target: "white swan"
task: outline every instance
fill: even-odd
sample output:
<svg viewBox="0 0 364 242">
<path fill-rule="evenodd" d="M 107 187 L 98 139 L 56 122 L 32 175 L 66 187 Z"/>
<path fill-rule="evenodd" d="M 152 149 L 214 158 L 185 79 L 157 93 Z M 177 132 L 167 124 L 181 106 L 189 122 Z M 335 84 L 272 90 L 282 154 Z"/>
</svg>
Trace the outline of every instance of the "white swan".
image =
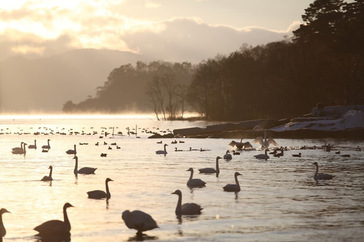
<svg viewBox="0 0 364 242">
<path fill-rule="evenodd" d="M 316 181 L 321 180 L 329 180 L 333 178 L 334 176 L 330 174 L 318 173 L 318 168 L 319 170 L 318 163 L 316 162 L 312 163 L 316 166 L 316 170 L 314 176 L 314 178 Z"/>
<path fill-rule="evenodd" d="M 52 172 L 53 168 L 52 166 L 49 166 L 50 172 L 49 171 L 49 176 L 45 176 L 40 180 L 43 181 L 52 181 L 53 180 L 52 176 Z"/>
<path fill-rule="evenodd" d="M 104 199 L 102 198 L 110 199 L 111 197 L 110 190 L 109 192 L 108 182 L 113 180 L 109 178 L 108 177 L 105 181 L 106 191 L 107 192 L 105 192 L 101 190 L 95 190 L 87 192 L 88 196 L 88 198 L 95 199 Z"/>
<path fill-rule="evenodd" d="M 125 210 L 122 214 L 122 218 L 129 229 L 133 229 L 137 230 L 137 234 L 141 235 L 143 231 L 151 230 L 159 227 L 154 219 L 148 214 L 142 211 L 138 210 L 131 211 L 127 210 Z"/>
<path fill-rule="evenodd" d="M 266 129 L 264 132 L 264 140 L 262 137 L 258 137 L 252 142 L 259 143 L 261 147 L 261 149 L 267 149 L 271 144 L 275 146 L 277 146 L 278 145 L 276 141 L 275 140 L 271 138 L 267 139 L 266 136 Z"/>
<path fill-rule="evenodd" d="M 2 215 L 5 213 L 10 213 L 7 209 L 3 208 L 1 208 L 0 213 L 0 241 L 2 241 L 2 239 L 6 234 L 6 230 L 3 223 L 2 219 Z"/>
<path fill-rule="evenodd" d="M 49 240 L 51 241 L 55 239 L 67 239 L 63 241 L 65 241 L 70 237 L 70 233 L 71 227 L 70 222 L 68 218 L 66 208 L 73 207 L 70 203 L 65 203 L 63 207 L 63 209 L 64 221 L 56 220 L 52 220 L 45 222 L 38 226 L 33 229 L 39 232 L 39 236 L 46 241 Z"/>
<path fill-rule="evenodd" d="M 189 180 L 187 182 L 187 186 L 191 188 L 199 188 L 204 187 L 206 183 L 200 179 L 193 179 L 193 172 L 194 174 L 193 168 L 188 168 L 190 169 L 186 170 L 191 172 Z"/>
<path fill-rule="evenodd" d="M 12 153 L 15 154 L 21 154 L 25 155 L 26 153 L 26 146 L 27 144 L 23 142 L 21 142 L 21 146 L 23 147 L 19 148 L 21 147 L 17 147 L 13 148 Z"/>
<path fill-rule="evenodd" d="M 97 168 L 85 167 L 82 168 L 78 170 L 78 157 L 76 156 L 74 156 L 75 162 L 74 174 L 76 175 L 79 174 L 94 174 L 94 173 Z"/>
<path fill-rule="evenodd" d="M 172 193 L 178 195 L 178 199 L 177 204 L 175 211 L 175 214 L 179 217 L 182 215 L 197 215 L 201 214 L 201 210 L 204 209 L 199 205 L 195 203 L 186 203 L 182 205 L 182 194 L 180 190 L 176 190 L 176 191 Z"/>
<path fill-rule="evenodd" d="M 76 148 L 76 144 L 74 144 L 74 149 L 70 149 L 65 152 L 68 154 L 72 154 L 76 155 L 77 153 Z"/>
<path fill-rule="evenodd" d="M 225 160 L 231 160 L 232 159 L 232 155 L 231 155 L 229 150 L 227 150 L 223 157 Z"/>
<path fill-rule="evenodd" d="M 238 181 L 237 176 L 242 175 L 239 172 L 235 172 L 234 176 L 235 180 L 235 184 L 228 184 L 223 187 L 224 191 L 231 192 L 239 192 L 240 190 L 240 186 Z"/>
<path fill-rule="evenodd" d="M 254 155 L 255 158 L 257 159 L 266 160 L 270 158 L 267 153 L 268 151 L 268 149 L 265 149 L 265 153 L 263 154 Z"/>
<path fill-rule="evenodd" d="M 198 172 L 207 174 L 216 173 L 216 177 L 218 177 L 220 172 L 219 166 L 219 162 L 218 162 L 220 158 L 222 157 L 218 156 L 216 158 L 216 169 L 212 168 L 202 168 L 198 170 L 200 171 Z"/>
<path fill-rule="evenodd" d="M 156 154 L 162 154 L 166 155 L 167 154 L 166 147 L 167 146 L 169 145 L 165 144 L 164 145 L 164 150 L 158 150 L 157 149 Z"/>
<path fill-rule="evenodd" d="M 241 138 L 240 142 L 238 142 L 234 141 L 234 140 L 229 143 L 229 145 L 233 147 L 235 146 L 238 150 L 249 149 L 253 148 L 250 142 L 246 141 L 248 142 L 242 142 L 243 138 Z"/>
<path fill-rule="evenodd" d="M 36 140 L 34 140 L 34 145 L 28 145 L 28 148 L 31 149 L 37 149 Z"/>
<path fill-rule="evenodd" d="M 50 149 L 51 148 L 50 143 L 50 139 L 47 140 L 47 145 L 43 145 L 42 148 L 45 149 Z"/>
</svg>

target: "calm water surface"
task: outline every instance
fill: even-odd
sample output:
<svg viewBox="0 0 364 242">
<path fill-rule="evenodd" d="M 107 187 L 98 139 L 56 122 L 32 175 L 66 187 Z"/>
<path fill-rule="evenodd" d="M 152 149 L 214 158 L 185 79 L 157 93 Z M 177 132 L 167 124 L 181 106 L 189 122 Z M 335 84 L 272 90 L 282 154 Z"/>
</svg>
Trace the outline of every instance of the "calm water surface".
<svg viewBox="0 0 364 242">
<path fill-rule="evenodd" d="M 279 159 L 272 156 L 268 161 L 258 161 L 253 156 L 263 151 L 244 151 L 228 162 L 220 160 L 221 176 L 199 174 L 197 168 L 215 167 L 215 157 L 228 151 L 231 139 L 176 139 L 185 143 L 171 144 L 175 139 L 149 139 L 150 131 L 159 132 L 188 127 L 205 126 L 209 123 L 184 121 L 170 122 L 157 121 L 153 118 L 128 118 L 119 116 L 112 118 L 54 118 L 0 119 L 0 172 L 1 206 L 12 212 L 2 215 L 7 232 L 4 241 L 36 241 L 34 227 L 48 220 L 55 219 L 63 220 L 62 207 L 66 201 L 75 206 L 67 211 L 72 226 L 71 241 L 124 241 L 136 239 L 135 231 L 127 228 L 121 218 L 123 210 L 142 210 L 152 215 L 161 228 L 145 232 L 144 239 L 158 240 L 245 241 L 363 241 L 364 233 L 364 145 L 363 141 L 337 140 L 302 140 L 276 139 L 279 145 L 291 148 Z M 178 197 L 172 193 L 179 188 L 183 195 L 183 202 L 195 202 L 203 207 L 202 215 L 193 217 L 183 217 L 179 222 L 174 213 Z M 67 155 L 65 150 L 72 149 L 76 143 L 80 169 L 84 166 L 97 167 L 96 175 L 80 175 L 76 178 L 73 173 L 74 165 L 73 155 Z M 115 181 L 109 183 L 111 195 L 110 201 L 87 199 L 87 191 L 99 189 L 105 190 L 104 181 L 108 177 Z M 185 170 L 191 167 L 195 169 L 194 177 L 205 181 L 207 187 L 191 190 L 186 185 L 190 173 Z M 315 168 L 312 164 L 315 160 L 319 163 L 321 172 L 335 175 L 333 180 L 316 183 L 313 179 Z M 239 178 L 241 190 L 238 194 L 224 192 L 222 187 L 229 183 L 234 183 L 233 175 L 236 170 L 242 174 Z M 33 150 L 27 149 L 26 156 L 11 154 L 12 147 L 18 147 L 22 141 L 32 145 L 35 138 L 39 149 Z M 322 146 L 326 141 L 338 149 L 327 153 L 321 149 L 296 150 L 301 146 Z M 52 183 L 39 181 L 43 176 L 48 174 L 50 165 L 54 166 Z M 154 154 L 156 150 L 163 149 L 163 143 L 168 144 L 166 156 Z M 41 147 L 47 143 L 50 138 L 51 149 L 46 154 Z M 124 134 L 105 137 L 102 132 L 111 132 Z M 209 151 L 189 151 L 190 147 L 197 149 L 203 148 Z M 127 127 L 138 134 L 127 135 Z M 303 153 L 301 158 L 291 157 L 298 152 Z M 363 151 L 353 150 L 359 145 Z M 107 157 L 100 157 L 100 153 L 107 153 Z M 259 146 L 248 139 L 256 149 Z M 110 143 L 118 143 L 119 149 Z M 184 152 L 175 152 L 176 147 Z M 347 153 L 351 157 L 341 157 Z M 340 149 L 341 155 L 335 154 Z"/>
</svg>

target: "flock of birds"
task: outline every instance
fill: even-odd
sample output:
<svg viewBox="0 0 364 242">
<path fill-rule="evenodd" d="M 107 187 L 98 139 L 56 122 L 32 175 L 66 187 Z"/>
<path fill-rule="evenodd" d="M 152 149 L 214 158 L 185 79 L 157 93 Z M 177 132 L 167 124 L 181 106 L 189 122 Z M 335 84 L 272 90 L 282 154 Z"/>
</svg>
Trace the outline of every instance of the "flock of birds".
<svg viewBox="0 0 364 242">
<path fill-rule="evenodd" d="M 63 212 L 64 220 L 53 220 L 47 221 L 35 227 L 34 230 L 38 232 L 38 236 L 42 238 L 61 238 L 66 240 L 70 238 L 71 225 L 67 213 L 67 209 L 74 206 L 69 203 L 65 203 L 63 207 Z M 159 227 L 156 221 L 148 214 L 139 210 L 130 211 L 125 209 L 121 216 L 125 224 L 128 228 L 137 230 L 137 235 L 141 236 L 143 232 L 154 229 Z M 181 190 L 175 190 L 172 194 L 178 195 L 178 199 L 175 211 L 175 215 L 179 218 L 184 215 L 199 215 L 203 209 L 199 204 L 193 203 L 182 203 L 182 194 Z M 254 155 L 254 158 L 267 161 L 270 158 L 268 154 L 270 145 L 278 146 L 274 140 L 260 137 L 253 141 L 258 143 L 264 152 L 263 154 Z M 85 175 L 94 174 L 97 168 L 87 167 L 78 168 L 78 159 L 76 145 L 75 144 L 73 149 L 66 150 L 67 154 L 74 155 L 73 159 L 75 160 L 74 175 L 83 174 Z M 220 173 L 219 164 L 219 160 L 223 159 L 227 161 L 231 160 L 232 156 L 229 150 L 222 156 L 216 156 L 215 168 L 211 167 L 197 169 L 202 174 L 215 174 L 218 178 Z M 110 199 L 111 195 L 108 184 L 109 182 L 114 181 L 110 178 L 106 178 L 105 183 L 105 191 L 99 190 L 95 190 L 87 192 L 89 199 Z M 228 144 L 234 148 L 233 154 L 236 155 L 243 151 L 254 149 L 250 142 L 244 142 L 242 138 L 239 142 L 233 141 Z M 189 168 L 190 175 L 186 185 L 190 188 L 203 188 L 207 183 L 200 179 L 194 177 L 194 168 Z M 241 173 L 235 171 L 234 176 L 235 183 L 225 185 L 222 189 L 227 192 L 233 192 L 237 193 L 241 190 L 238 179 Z M 317 182 L 320 180 L 331 180 L 334 176 L 330 174 L 319 173 L 319 166 L 317 162 L 312 163 L 316 168 L 313 178 Z M 3 213 L 11 213 L 3 207 L 0 211 L 0 239 L 6 235 L 6 231 L 2 219 Z M 21 142 L 20 147 L 12 148 L 12 154 L 25 154 L 27 143 Z M 274 150 L 270 153 L 277 157 L 283 156 L 285 148 L 281 147 Z M 42 178 L 41 181 L 53 181 L 52 175 L 53 167 L 49 165 L 49 175 Z M 162 150 L 155 151 L 156 154 L 167 155 L 167 144 L 164 144 Z M 42 146 L 42 152 L 46 152 L 51 149 L 50 142 L 48 138 L 47 144 Z M 36 139 L 33 144 L 28 146 L 28 149 L 37 149 Z M 192 149 L 190 146 L 190 151 L 194 150 L 199 151 L 205 151 L 205 149 Z M 301 153 L 291 155 L 295 157 L 301 157 Z M 179 151 L 176 147 L 175 151 Z"/>
</svg>

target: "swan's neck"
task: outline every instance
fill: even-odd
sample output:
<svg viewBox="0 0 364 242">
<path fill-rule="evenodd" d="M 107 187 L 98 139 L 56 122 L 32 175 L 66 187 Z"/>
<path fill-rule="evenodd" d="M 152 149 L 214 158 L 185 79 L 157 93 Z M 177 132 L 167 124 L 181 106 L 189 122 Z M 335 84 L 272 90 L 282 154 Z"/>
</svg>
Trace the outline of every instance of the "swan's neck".
<svg viewBox="0 0 364 242">
<path fill-rule="evenodd" d="M 216 162 L 216 171 L 218 174 L 219 170 L 219 164 L 218 160 L 219 160 L 217 157 Z"/>
<path fill-rule="evenodd" d="M 69 232 L 71 229 L 70 221 L 69 221 L 67 213 L 66 208 L 63 208 L 64 222 L 66 226 L 66 227 L 68 230 Z"/>
<path fill-rule="evenodd" d="M 52 178 L 52 172 L 53 168 L 51 166 L 49 174 L 49 178 Z"/>
<path fill-rule="evenodd" d="M 3 226 L 2 214 L 0 214 L 0 231 L 1 235 L 0 236 L 5 236 L 6 232 L 4 225 Z M 2 242 L 2 237 L 0 237 L 0 238 Z"/>
<path fill-rule="evenodd" d="M 189 180 L 192 180 L 193 176 L 193 170 L 191 170 L 190 176 Z"/>
<path fill-rule="evenodd" d="M 178 194 L 178 199 L 176 208 L 175 213 L 177 214 L 181 214 L 182 200 L 182 195 L 180 194 Z"/>
<path fill-rule="evenodd" d="M 318 174 L 318 168 L 319 170 L 318 165 L 314 165 L 316 166 L 316 170 L 315 175 Z"/>
<path fill-rule="evenodd" d="M 106 183 L 106 188 L 107 198 L 109 199 L 111 196 L 108 185 L 108 181 L 104 182 Z"/>
<path fill-rule="evenodd" d="M 74 145 L 74 150 L 76 153 L 76 145 Z"/>
<path fill-rule="evenodd" d="M 78 159 L 79 158 L 75 157 L 75 163 L 74 174 L 77 174 L 78 170 Z"/>
<path fill-rule="evenodd" d="M 237 177 L 239 176 L 235 175 L 235 179 L 236 185 L 240 188 L 239 182 Z"/>
</svg>

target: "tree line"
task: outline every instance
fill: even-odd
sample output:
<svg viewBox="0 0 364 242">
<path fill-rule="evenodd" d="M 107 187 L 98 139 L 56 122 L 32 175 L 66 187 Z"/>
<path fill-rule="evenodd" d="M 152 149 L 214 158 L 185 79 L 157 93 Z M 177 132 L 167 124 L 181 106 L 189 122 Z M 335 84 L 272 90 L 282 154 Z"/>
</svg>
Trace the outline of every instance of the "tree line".
<svg viewBox="0 0 364 242">
<path fill-rule="evenodd" d="M 174 119 L 182 117 L 185 111 L 195 111 L 208 120 L 242 120 L 264 118 L 280 118 L 300 115 L 307 112 L 318 103 L 329 105 L 364 104 L 364 63 L 363 59 L 364 21 L 364 0 L 357 0 L 349 3 L 342 0 L 315 0 L 306 10 L 302 18 L 304 23 L 289 37 L 282 41 L 254 47 L 243 44 L 240 49 L 225 56 L 220 55 L 197 64 L 157 62 L 146 63 L 138 62 L 135 66 L 125 65 L 113 70 L 104 85 L 97 89 L 96 96 L 76 104 L 69 100 L 62 109 L 66 112 L 84 111 L 115 112 L 132 110 L 153 111 L 158 119 Z"/>
</svg>

